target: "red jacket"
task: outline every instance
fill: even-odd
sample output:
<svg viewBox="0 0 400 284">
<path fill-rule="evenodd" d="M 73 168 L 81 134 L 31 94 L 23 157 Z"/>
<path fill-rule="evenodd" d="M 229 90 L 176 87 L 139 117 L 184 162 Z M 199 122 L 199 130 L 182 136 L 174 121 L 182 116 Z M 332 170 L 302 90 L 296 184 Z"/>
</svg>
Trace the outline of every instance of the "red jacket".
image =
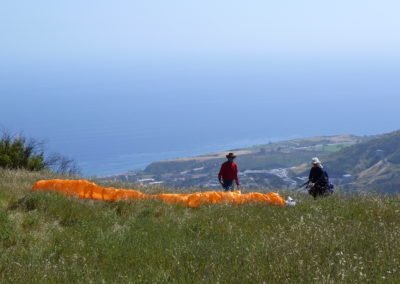
<svg viewBox="0 0 400 284">
<path fill-rule="evenodd" d="M 238 172 L 238 168 L 236 163 L 227 161 L 228 162 L 223 163 L 221 167 L 220 171 L 218 175 L 218 179 L 221 180 L 221 179 L 230 181 L 231 180 L 235 180 L 237 185 L 239 185 Z"/>
</svg>

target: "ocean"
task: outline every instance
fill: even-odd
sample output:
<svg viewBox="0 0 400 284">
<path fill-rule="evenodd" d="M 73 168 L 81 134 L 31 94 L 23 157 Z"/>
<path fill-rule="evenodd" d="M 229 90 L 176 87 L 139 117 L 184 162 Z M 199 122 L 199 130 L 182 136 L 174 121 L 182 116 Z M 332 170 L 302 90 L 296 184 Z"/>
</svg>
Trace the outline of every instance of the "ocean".
<svg viewBox="0 0 400 284">
<path fill-rule="evenodd" d="M 306 58 L 297 60 L 265 58 L 240 59 L 232 58 L 150 58 L 122 60 L 57 60 L 21 62 L 5 62 L 0 72 L 0 91 L 1 103 L 0 126 L 15 133 L 21 132 L 27 136 L 46 140 L 47 152 L 57 152 L 76 160 L 85 176 L 104 176 L 136 169 L 143 169 L 150 162 L 239 148 L 281 140 L 321 135 L 349 134 L 364 135 L 384 133 L 397 129 L 399 118 L 398 106 L 400 102 L 399 62 L 365 59 L 330 59 Z"/>
</svg>

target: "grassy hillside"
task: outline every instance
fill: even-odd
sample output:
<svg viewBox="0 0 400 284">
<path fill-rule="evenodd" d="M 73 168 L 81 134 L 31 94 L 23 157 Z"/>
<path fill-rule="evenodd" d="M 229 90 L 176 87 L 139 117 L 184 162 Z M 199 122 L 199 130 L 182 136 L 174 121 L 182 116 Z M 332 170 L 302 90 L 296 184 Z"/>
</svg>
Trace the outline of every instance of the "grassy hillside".
<svg viewBox="0 0 400 284">
<path fill-rule="evenodd" d="M 31 193 L 30 188 L 37 179 L 52 178 L 51 174 L 0 170 L 0 283 L 209 283 L 398 283 L 400 279 L 400 196 L 372 196 L 366 195 L 349 197 L 338 194 L 329 198 L 314 201 L 307 196 L 299 195 L 302 201 L 297 207 L 284 208 L 262 205 L 214 205 L 192 210 L 178 205 L 170 206 L 156 200 L 111 203 L 72 199 L 53 193 Z M 168 188 L 144 188 L 149 191 L 176 191 Z"/>
<path fill-rule="evenodd" d="M 384 135 L 378 136 L 373 139 L 347 147 L 333 154 L 326 159 L 325 164 L 328 165 L 331 176 L 340 176 L 344 174 L 352 174 L 354 182 L 349 183 L 349 187 L 363 187 L 374 188 L 378 190 L 387 192 L 400 191 L 400 131 L 396 131 Z"/>
<path fill-rule="evenodd" d="M 335 172 L 335 173 L 342 174 L 347 173 L 356 174 L 373 166 L 381 160 L 385 159 L 389 162 L 395 164 L 400 164 L 400 131 L 396 131 L 385 135 L 379 136 L 373 139 L 347 147 L 329 157 L 326 161 Z"/>
</svg>

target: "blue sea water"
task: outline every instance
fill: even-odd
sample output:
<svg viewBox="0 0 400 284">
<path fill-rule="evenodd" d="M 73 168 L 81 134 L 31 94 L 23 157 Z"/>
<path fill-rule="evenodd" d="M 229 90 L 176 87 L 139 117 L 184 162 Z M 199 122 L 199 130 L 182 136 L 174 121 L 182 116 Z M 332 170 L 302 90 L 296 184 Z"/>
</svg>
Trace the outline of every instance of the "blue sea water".
<svg viewBox="0 0 400 284">
<path fill-rule="evenodd" d="M 55 151 L 75 159 L 86 175 L 107 175 L 142 168 L 154 161 L 182 157 L 255 145 L 279 140 L 319 135 L 329 135 L 346 133 L 359 135 L 383 133 L 397 129 L 400 116 L 398 110 L 400 101 L 399 62 L 377 60 L 319 59 L 301 59 L 296 60 L 259 58 L 238 60 L 233 58 L 217 59 L 170 58 L 117 61 L 69 61 L 5 62 L 0 72 L 0 95 L 1 99 L 0 126 L 15 132 L 22 132 L 26 135 L 47 140 L 48 151 Z"/>
</svg>

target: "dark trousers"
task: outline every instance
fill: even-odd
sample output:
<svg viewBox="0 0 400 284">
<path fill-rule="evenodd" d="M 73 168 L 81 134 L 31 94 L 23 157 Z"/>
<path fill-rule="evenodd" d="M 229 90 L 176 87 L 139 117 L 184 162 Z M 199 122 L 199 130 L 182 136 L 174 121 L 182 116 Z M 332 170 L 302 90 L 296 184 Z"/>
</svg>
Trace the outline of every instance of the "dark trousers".
<svg viewBox="0 0 400 284">
<path fill-rule="evenodd" d="M 225 191 L 226 192 L 235 190 L 234 189 L 234 180 L 223 180 L 223 184 L 222 185 Z"/>
</svg>

